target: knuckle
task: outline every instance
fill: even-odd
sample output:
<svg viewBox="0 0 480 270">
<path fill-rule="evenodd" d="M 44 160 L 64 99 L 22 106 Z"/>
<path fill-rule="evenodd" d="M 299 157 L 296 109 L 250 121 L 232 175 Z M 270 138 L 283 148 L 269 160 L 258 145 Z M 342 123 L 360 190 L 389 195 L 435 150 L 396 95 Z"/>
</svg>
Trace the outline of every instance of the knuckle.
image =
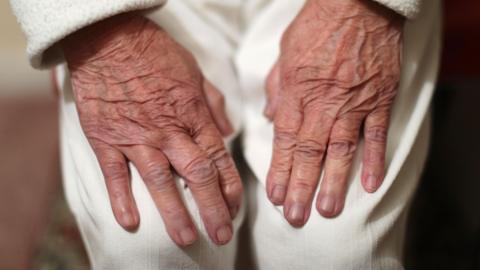
<svg viewBox="0 0 480 270">
<path fill-rule="evenodd" d="M 269 178 L 270 178 L 275 181 L 279 181 L 279 179 L 283 179 L 290 175 L 292 168 L 293 158 L 292 158 L 288 155 L 278 155 L 273 158 L 272 157 L 269 173 Z"/>
<path fill-rule="evenodd" d="M 202 135 L 207 133 L 210 135 L 211 130 L 212 132 L 211 125 L 212 125 L 211 120 L 208 115 L 202 114 L 198 115 L 199 110 L 198 112 L 197 110 L 197 115 L 189 117 L 194 123 L 189 127 L 190 135 L 194 138 L 196 138 Z"/>
<path fill-rule="evenodd" d="M 193 119 L 197 119 L 198 117 L 198 112 L 199 112 L 203 111 L 206 105 L 205 103 L 205 99 L 197 94 L 193 95 L 190 95 L 186 96 L 182 99 L 177 101 L 176 103 L 179 116 L 180 115 L 182 115 L 186 117 L 193 117 Z"/>
<path fill-rule="evenodd" d="M 199 157 L 195 158 L 186 166 L 185 171 L 187 172 L 189 185 L 196 187 L 206 186 L 210 185 L 217 180 L 218 174 L 213 164 L 210 160 Z"/>
<path fill-rule="evenodd" d="M 218 171 L 219 171 L 222 182 L 226 185 L 235 185 L 239 182 L 241 185 L 241 180 L 240 175 L 233 161 L 229 158 L 231 160 L 226 160 L 226 162 L 221 162 L 221 164 L 217 164 Z"/>
<path fill-rule="evenodd" d="M 147 182 L 151 182 L 157 180 L 155 179 L 164 178 L 164 174 L 163 170 L 158 167 L 152 166 L 148 168 L 147 168 L 145 173 L 144 176 L 144 177 Z"/>
<path fill-rule="evenodd" d="M 152 165 L 151 167 L 147 169 L 144 175 L 144 180 L 147 185 L 156 190 L 162 190 L 168 187 L 170 183 L 173 184 L 173 181 L 169 181 L 171 180 L 169 173 L 170 174 L 169 170 L 161 167 L 162 166 L 156 166 Z"/>
<path fill-rule="evenodd" d="M 328 80 L 324 79 L 326 71 L 323 68 L 314 66 L 296 66 L 286 71 L 282 79 L 284 85 L 300 90 L 305 94 L 312 94 L 314 93 L 313 97 L 319 99 L 323 97 L 324 91 L 320 91 L 328 84 L 331 84 L 332 82 Z"/>
<path fill-rule="evenodd" d="M 239 180 L 238 182 L 234 182 L 224 186 L 223 191 L 223 192 L 226 197 L 235 198 L 237 199 L 241 197 L 243 193 L 243 186 Z"/>
<path fill-rule="evenodd" d="M 185 97 L 185 99 L 178 102 L 180 106 L 181 105 L 182 105 L 186 107 L 191 107 L 195 108 L 200 107 L 204 105 L 204 101 L 201 96 L 200 96 L 196 93 L 193 95 L 191 95 L 187 97 Z"/>
<path fill-rule="evenodd" d="M 271 171 L 270 173 L 271 177 L 275 182 L 279 182 L 279 180 L 288 177 L 288 176 L 291 172 L 291 160 L 281 159 L 274 159 L 271 166 Z"/>
<path fill-rule="evenodd" d="M 290 70 L 285 78 L 286 82 L 290 82 L 295 84 L 317 79 L 319 77 L 320 69 L 319 67 L 307 66 L 299 66 L 295 68 L 291 70 Z"/>
<path fill-rule="evenodd" d="M 226 149 L 221 143 L 213 145 L 209 147 L 208 146 L 207 152 L 210 158 L 216 162 L 220 162 L 223 163 L 218 165 L 227 165 L 226 162 L 228 162 L 229 158 L 229 154 L 226 150 Z"/>
<path fill-rule="evenodd" d="M 335 159 L 336 158 L 340 159 L 344 158 L 348 158 L 352 156 L 356 149 L 356 144 L 352 141 L 344 139 L 339 139 L 341 140 L 335 140 L 330 142 L 328 148 L 328 153 L 330 157 Z"/>
<path fill-rule="evenodd" d="M 220 168 L 219 169 L 220 173 L 221 172 L 222 183 L 223 183 L 226 185 L 236 185 L 237 183 L 241 183 L 240 175 L 239 174 L 236 168 L 232 164 L 231 166 L 229 165 L 228 167 Z"/>
<path fill-rule="evenodd" d="M 108 180 L 114 182 L 124 181 L 127 174 L 125 166 L 122 162 L 116 162 L 112 161 L 114 162 L 109 162 L 105 163 L 104 167 L 105 177 Z"/>
<path fill-rule="evenodd" d="M 322 144 L 315 140 L 302 140 L 297 143 L 295 151 L 295 155 L 299 158 L 305 160 L 317 161 L 319 159 L 324 155 L 326 147 Z"/>
<path fill-rule="evenodd" d="M 381 144 L 385 144 L 387 140 L 387 128 L 383 126 L 375 126 L 371 127 L 368 127 L 365 132 L 365 138 L 366 140 Z"/>
<path fill-rule="evenodd" d="M 231 158 L 229 153 L 223 145 L 217 145 L 209 154 L 210 159 L 214 161 L 215 165 L 220 173 L 224 183 L 235 183 L 241 181 L 237 170 L 235 164 Z"/>
<path fill-rule="evenodd" d="M 274 135 L 274 145 L 279 148 L 277 149 L 284 150 L 293 150 L 295 146 L 296 138 L 296 137 L 295 133 L 287 131 L 277 128 Z"/>
<path fill-rule="evenodd" d="M 295 192 L 299 193 L 308 194 L 313 192 L 315 188 L 315 185 L 310 181 L 303 179 L 297 179 L 296 181 L 292 181 L 292 187 L 291 187 Z"/>
</svg>

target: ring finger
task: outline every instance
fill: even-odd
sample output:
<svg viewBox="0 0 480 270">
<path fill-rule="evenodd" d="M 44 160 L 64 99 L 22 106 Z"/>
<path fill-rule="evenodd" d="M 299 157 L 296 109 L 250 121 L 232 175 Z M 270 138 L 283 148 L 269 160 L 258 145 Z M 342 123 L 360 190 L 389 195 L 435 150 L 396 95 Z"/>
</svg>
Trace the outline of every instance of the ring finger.
<svg viewBox="0 0 480 270">
<path fill-rule="evenodd" d="M 336 121 L 332 129 L 330 136 L 325 164 L 325 173 L 321 183 L 320 191 L 317 200 L 317 209 L 322 216 L 327 217 L 333 217 L 337 215 L 342 211 L 344 204 L 346 192 L 347 182 L 352 164 L 353 156 L 357 147 L 362 117 L 359 113 L 351 113 L 351 114 L 343 116 Z"/>
</svg>

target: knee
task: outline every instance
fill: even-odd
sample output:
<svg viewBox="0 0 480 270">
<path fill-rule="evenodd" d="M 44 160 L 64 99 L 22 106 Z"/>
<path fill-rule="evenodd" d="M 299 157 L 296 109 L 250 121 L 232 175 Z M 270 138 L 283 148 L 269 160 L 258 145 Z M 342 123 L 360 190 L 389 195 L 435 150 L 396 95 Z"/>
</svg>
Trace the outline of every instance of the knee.
<svg viewBox="0 0 480 270">
<path fill-rule="evenodd" d="M 133 269 L 130 267 L 142 264 L 162 265 L 165 263 L 185 260 L 184 253 L 178 251 L 181 250 L 169 237 L 159 215 L 155 216 L 149 216 L 141 214 L 141 219 L 139 229 L 130 232 L 125 230 L 117 224 L 113 216 L 107 215 L 104 217 L 96 218 L 93 222 L 88 220 L 79 220 L 82 233 L 89 255 L 93 269 Z"/>
<path fill-rule="evenodd" d="M 214 266 L 222 261 L 234 261 L 234 251 L 236 247 L 236 237 L 227 245 L 218 250 L 209 238 L 201 223 L 199 215 L 194 213 L 195 209 L 189 208 L 198 230 L 198 239 L 193 245 L 186 248 L 181 248 L 174 243 L 168 234 L 161 217 L 153 203 L 137 195 L 137 202 L 140 213 L 140 226 L 134 232 L 128 232 L 118 225 L 109 207 L 98 207 L 90 213 L 82 214 L 76 213 L 77 218 L 89 255 L 93 269 L 179 269 L 188 265 L 205 265 L 205 269 L 215 269 Z M 244 213 L 242 208 L 234 222 L 235 231 L 239 229 Z M 209 250 L 210 255 L 206 256 L 202 250 Z M 222 253 L 222 259 L 218 261 L 218 257 Z M 141 265 L 151 265 L 146 268 Z M 231 269 L 227 267 L 222 269 Z"/>
<path fill-rule="evenodd" d="M 299 268 L 306 269 L 332 268 L 337 269 L 401 269 L 401 250 L 397 246 L 403 240 L 398 237 L 394 237 L 392 233 L 385 233 L 383 229 L 374 228 L 352 216 L 347 218 L 327 219 L 320 216 L 310 218 L 309 222 L 302 228 L 293 228 L 285 219 L 281 210 L 268 206 L 264 206 L 254 220 L 249 220 L 253 236 L 252 237 L 257 259 L 266 269 L 273 269 L 288 263 L 302 261 L 310 262 L 310 264 Z M 282 258 L 273 263 L 269 258 L 277 256 L 274 254 L 282 254 Z M 313 264 L 319 268 L 312 268 Z"/>
</svg>

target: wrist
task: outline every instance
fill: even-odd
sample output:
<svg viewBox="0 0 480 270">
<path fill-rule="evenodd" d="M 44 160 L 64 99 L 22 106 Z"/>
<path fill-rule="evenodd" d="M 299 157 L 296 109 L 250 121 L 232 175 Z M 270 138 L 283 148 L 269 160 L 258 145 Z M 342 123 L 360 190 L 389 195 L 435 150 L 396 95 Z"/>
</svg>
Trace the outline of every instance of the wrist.
<svg viewBox="0 0 480 270">
<path fill-rule="evenodd" d="M 100 55 L 108 54 L 112 49 L 128 46 L 134 46 L 136 38 L 145 27 L 147 20 L 140 15 L 132 12 L 116 15 L 83 28 L 69 35 L 60 42 L 67 62 L 85 61 L 94 56 L 96 58 Z"/>
<path fill-rule="evenodd" d="M 336 0 L 307 0 L 305 8 L 309 8 L 316 9 L 318 13 L 334 20 L 337 19 L 345 19 L 358 17 L 363 18 L 381 19 L 401 24 L 405 21 L 405 18 L 394 11 L 372 0 L 344 0 L 340 1 Z"/>
</svg>

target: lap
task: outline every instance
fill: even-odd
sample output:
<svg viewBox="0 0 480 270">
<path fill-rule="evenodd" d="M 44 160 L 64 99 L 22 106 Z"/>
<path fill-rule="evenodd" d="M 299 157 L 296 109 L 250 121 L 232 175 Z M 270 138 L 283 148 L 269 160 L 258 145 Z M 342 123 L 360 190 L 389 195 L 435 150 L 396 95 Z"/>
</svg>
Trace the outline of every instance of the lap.
<svg viewBox="0 0 480 270">
<path fill-rule="evenodd" d="M 190 190 L 184 187 L 182 179 L 177 179 L 177 187 L 199 231 L 199 240 L 193 246 L 183 249 L 175 245 L 168 236 L 164 224 L 146 187 L 134 166 L 130 164 L 132 190 L 140 213 L 140 227 L 134 232 L 128 232 L 122 229 L 116 222 L 112 212 L 103 176 L 94 153 L 84 135 L 79 123 L 75 105 L 71 96 L 71 91 L 68 81 L 63 88 L 60 105 L 61 129 L 61 147 L 64 188 L 67 200 L 79 226 L 85 244 L 94 269 L 233 269 L 236 255 L 237 236 L 226 246 L 219 247 L 212 243 L 207 234 L 203 225 Z M 238 231 L 242 223 L 245 210 L 243 206 L 234 222 L 234 231 Z"/>
<path fill-rule="evenodd" d="M 82 131 L 72 95 L 72 91 L 66 67 L 60 65 L 57 69 L 59 88 L 61 93 L 60 102 L 62 153 L 64 187 L 68 203 L 77 221 L 94 268 L 99 269 L 233 269 L 236 252 L 237 235 L 227 246 L 217 247 L 208 238 L 189 189 L 184 189 L 181 178 L 177 180 L 178 188 L 198 229 L 200 236 L 196 244 L 186 249 L 181 249 L 174 244 L 168 236 L 161 218 L 144 184 L 135 167 L 130 165 L 133 193 L 140 212 L 140 228 L 134 232 L 126 232 L 116 223 L 110 205 L 103 177 L 96 158 Z M 190 5 L 172 2 L 163 8 L 154 12 L 149 15 L 152 20 L 163 27 L 195 56 L 205 76 L 226 95 L 228 112 L 236 130 L 239 130 L 241 114 L 240 110 L 238 85 L 230 58 L 234 47 L 228 37 L 211 27 L 210 22 L 206 19 Z M 238 230 L 243 221 L 244 209 L 242 209 L 234 222 L 234 232 Z M 184 15 L 190 18 L 187 24 L 182 24 Z M 209 36 L 209 39 L 198 39 L 199 36 Z M 210 48 L 215 44 L 215 54 Z"/>
<path fill-rule="evenodd" d="M 419 178 L 426 148 L 426 142 L 419 141 L 420 145 L 413 146 L 420 152 L 412 151 L 398 172 L 377 196 L 369 199 L 359 188 L 360 181 L 353 178 L 345 212 L 338 218 L 331 220 L 322 218 L 314 212 L 308 224 L 303 229 L 294 229 L 285 220 L 279 208 L 273 206 L 266 198 L 262 180 L 251 176 L 248 184 L 249 212 L 249 234 L 256 262 L 260 269 L 401 269 L 400 261 L 404 218 L 409 199 Z M 69 81 L 64 81 L 61 105 L 62 158 L 65 190 L 69 204 L 77 220 L 94 268 L 105 269 L 233 269 L 236 252 L 237 235 L 226 247 L 216 247 L 209 241 L 203 228 L 195 205 L 188 190 L 178 182 L 181 193 L 194 220 L 198 224 L 201 235 L 198 243 L 187 249 L 180 249 L 169 239 L 157 210 L 135 168 L 131 166 L 133 191 L 140 213 L 141 219 L 139 231 L 131 233 L 124 231 L 115 221 L 109 203 L 104 181 L 96 159 L 82 132 L 71 93 Z M 256 40 L 262 41 L 265 31 L 258 31 L 258 37 L 250 32 L 244 46 L 237 53 L 230 42 L 236 37 L 227 37 L 218 30 L 208 29 L 209 21 L 202 21 L 193 13 L 189 26 L 167 21 L 173 18 L 173 22 L 180 22 L 181 16 L 175 17 L 174 9 L 165 9 L 163 13 L 153 14 L 153 19 L 175 35 L 177 39 L 195 55 L 207 78 L 224 91 L 231 117 L 237 130 L 242 126 L 242 117 L 247 114 L 246 133 L 246 155 L 250 157 L 250 164 L 259 164 L 267 169 L 269 160 L 269 151 L 262 146 L 265 142 L 271 144 L 270 133 L 256 127 L 264 100 L 262 93 L 264 77 L 275 56 L 277 39 L 281 31 L 264 46 L 258 46 Z M 245 208 L 234 222 L 236 232 L 243 219 Z M 242 104 L 240 92 L 247 97 L 247 104 Z M 268 55 L 272 61 L 263 61 L 262 55 Z M 278 16 L 287 24 L 288 17 Z M 263 48 L 269 52 L 258 51 L 253 48 Z M 410 99 L 400 97 L 406 105 Z M 233 57 L 241 60 L 232 65 Z M 250 114 L 249 107 L 255 107 Z M 392 121 L 400 122 L 396 117 Z M 210 39 L 201 38 L 209 35 Z"/>
<path fill-rule="evenodd" d="M 253 249 L 252 254 L 258 269 L 353 269 L 403 269 L 402 262 L 402 255 L 406 218 L 410 201 L 420 178 L 428 147 L 429 120 L 427 117 L 414 144 L 414 151 L 410 153 L 393 182 L 387 183 L 375 194 L 369 194 L 363 191 L 360 182 L 359 176 L 353 178 L 349 185 L 349 192 L 344 212 L 339 216 L 333 219 L 328 219 L 320 216 L 314 208 L 308 222 L 302 229 L 293 228 L 285 219 L 281 208 L 271 204 L 267 197 L 264 185 L 250 172 L 247 177 L 248 215 L 248 228 Z"/>
</svg>

